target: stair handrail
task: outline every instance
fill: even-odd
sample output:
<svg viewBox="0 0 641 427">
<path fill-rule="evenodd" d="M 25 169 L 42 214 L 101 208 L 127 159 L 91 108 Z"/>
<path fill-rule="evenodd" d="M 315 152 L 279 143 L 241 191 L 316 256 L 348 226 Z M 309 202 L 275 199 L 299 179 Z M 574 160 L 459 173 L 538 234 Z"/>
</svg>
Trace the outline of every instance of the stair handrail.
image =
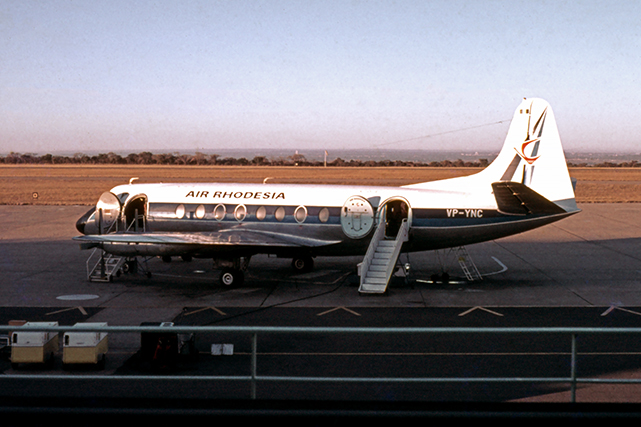
<svg viewBox="0 0 641 427">
<path fill-rule="evenodd" d="M 395 240 L 395 242 L 391 256 L 386 269 L 386 281 L 389 283 L 390 278 L 394 270 L 404 242 L 408 241 L 409 223 L 405 217 L 402 222 Z"/>
<path fill-rule="evenodd" d="M 135 215 L 134 219 L 127 227 L 125 231 L 130 232 L 132 228 L 134 228 L 134 232 L 138 232 L 141 230 L 137 230 L 137 224 L 138 220 L 142 219 L 142 232 L 146 232 L 146 219 L 145 215 Z"/>
<path fill-rule="evenodd" d="M 88 280 L 91 276 L 91 275 L 98 265 L 100 261 L 99 259 L 93 266 L 93 268 L 90 268 L 90 263 L 95 254 L 98 249 L 97 247 L 93 249 L 93 250 L 88 258 L 86 262 L 86 268 L 87 276 Z"/>
</svg>

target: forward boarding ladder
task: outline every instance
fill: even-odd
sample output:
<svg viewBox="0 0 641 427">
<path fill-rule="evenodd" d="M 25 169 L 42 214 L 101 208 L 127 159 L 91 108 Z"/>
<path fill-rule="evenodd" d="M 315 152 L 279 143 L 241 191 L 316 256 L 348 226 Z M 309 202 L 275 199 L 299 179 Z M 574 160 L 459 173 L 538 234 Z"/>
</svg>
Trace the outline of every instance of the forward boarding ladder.
<svg viewBox="0 0 641 427">
<path fill-rule="evenodd" d="M 89 257 L 86 263 L 88 280 L 94 282 L 112 282 L 114 276 L 119 274 L 127 258 L 107 253 L 103 249 L 95 248 Z M 137 209 L 134 218 L 127 229 L 127 231 L 139 232 L 139 223 L 142 223 L 142 231 L 146 230 L 144 215 L 139 215 Z M 120 221 L 114 221 L 105 232 L 105 234 L 118 231 L 118 225 Z M 99 254 L 99 258 L 95 259 L 97 254 Z"/>
<path fill-rule="evenodd" d="M 126 259 L 123 257 L 110 254 L 105 252 L 99 248 L 95 248 L 87 261 L 87 272 L 88 280 L 94 282 L 109 282 L 113 281 L 113 276 L 118 274 Z M 100 255 L 96 262 L 96 254 Z"/>
<path fill-rule="evenodd" d="M 385 232 L 386 226 L 383 221 L 380 222 L 371 241 L 367 252 L 360 266 L 360 283 L 359 292 L 365 294 L 381 294 L 385 292 L 397 263 L 403 243 L 408 240 L 409 225 L 406 218 L 404 219 L 394 240 L 389 240 L 385 239 Z"/>
</svg>

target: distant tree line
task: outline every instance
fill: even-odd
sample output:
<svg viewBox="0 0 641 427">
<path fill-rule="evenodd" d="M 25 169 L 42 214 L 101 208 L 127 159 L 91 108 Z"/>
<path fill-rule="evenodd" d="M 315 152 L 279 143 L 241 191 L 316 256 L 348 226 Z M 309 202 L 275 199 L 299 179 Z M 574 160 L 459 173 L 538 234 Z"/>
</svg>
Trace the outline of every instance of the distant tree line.
<svg viewBox="0 0 641 427">
<path fill-rule="evenodd" d="M 165 153 L 155 154 L 150 152 L 132 153 L 124 156 L 111 152 L 91 156 L 81 153 L 77 153 L 71 156 L 64 156 L 48 154 L 40 155 L 12 152 L 8 155 L 0 158 L 0 164 L 68 164 L 91 165 L 221 165 L 248 166 L 324 166 L 324 161 L 315 161 L 307 160 L 303 154 L 296 154 L 283 158 L 271 159 L 264 156 L 256 156 L 251 160 L 244 158 L 222 157 L 216 154 L 206 154 L 198 152 L 194 154 Z M 490 163 L 486 158 L 471 162 L 459 159 L 455 161 L 448 160 L 427 162 L 392 160 L 346 160 L 337 158 L 327 162 L 327 166 L 363 166 L 367 167 L 386 166 L 399 166 L 418 167 L 422 166 L 443 167 L 485 167 Z"/>
<path fill-rule="evenodd" d="M 64 156 L 48 154 L 41 155 L 11 152 L 5 157 L 0 156 L 0 164 L 68 164 L 91 165 L 215 165 L 254 166 L 324 166 L 324 161 L 308 161 L 304 155 L 298 153 L 286 158 L 269 159 L 265 156 L 256 156 L 252 159 L 225 157 L 215 154 L 206 154 L 198 152 L 194 154 L 166 153 L 155 154 L 150 152 L 133 153 L 123 156 L 112 152 L 99 154 L 92 156 L 81 153 L 76 153 L 71 156 Z M 490 162 L 486 159 L 480 159 L 476 161 L 446 160 L 425 162 L 394 160 L 346 160 L 337 158 L 327 162 L 327 166 L 353 167 L 396 167 L 400 166 L 407 167 L 486 167 Z M 595 164 L 567 162 L 569 167 L 641 167 L 641 163 L 634 160 L 619 163 L 605 162 Z"/>
<path fill-rule="evenodd" d="M 624 168 L 641 167 L 641 163 L 635 160 L 630 161 L 626 161 L 618 163 L 610 162 L 602 162 L 590 164 L 584 162 L 580 163 L 576 163 L 570 162 L 567 163 L 569 167 L 588 167 L 611 168 L 615 168 L 619 167 Z"/>
</svg>

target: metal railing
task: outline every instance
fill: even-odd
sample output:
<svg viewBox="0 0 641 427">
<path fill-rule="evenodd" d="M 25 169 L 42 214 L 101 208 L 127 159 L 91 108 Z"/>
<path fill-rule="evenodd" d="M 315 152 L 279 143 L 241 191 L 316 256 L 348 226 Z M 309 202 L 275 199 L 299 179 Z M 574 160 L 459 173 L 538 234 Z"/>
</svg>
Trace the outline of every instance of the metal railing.
<svg viewBox="0 0 641 427">
<path fill-rule="evenodd" d="M 576 390 L 578 384 L 641 384 L 641 379 L 626 379 L 579 377 L 577 373 L 578 360 L 577 337 L 581 335 L 641 334 L 641 328 L 588 328 L 546 327 L 536 328 L 418 327 L 244 327 L 227 326 L 84 326 L 77 324 L 72 327 L 68 326 L 14 326 L 0 325 L 0 332 L 30 332 L 34 331 L 47 332 L 81 332 L 187 334 L 214 333 L 236 333 L 245 334 L 251 337 L 250 375 L 215 376 L 207 375 L 198 376 L 182 375 L 82 375 L 28 374 L 10 374 L 0 375 L 0 380 L 23 379 L 59 379 L 63 380 L 84 379 L 98 379 L 108 381 L 129 380 L 234 381 L 249 382 L 251 386 L 251 399 L 256 399 L 257 385 L 262 382 L 303 382 L 368 383 L 562 383 L 570 385 L 570 402 L 576 402 Z M 447 335 L 466 334 L 485 334 L 490 335 L 513 334 L 534 334 L 538 335 L 555 334 L 564 334 L 570 336 L 571 356 L 570 370 L 567 377 L 314 377 L 258 375 L 258 338 L 259 334 L 353 334 L 366 335 L 443 334 Z"/>
</svg>

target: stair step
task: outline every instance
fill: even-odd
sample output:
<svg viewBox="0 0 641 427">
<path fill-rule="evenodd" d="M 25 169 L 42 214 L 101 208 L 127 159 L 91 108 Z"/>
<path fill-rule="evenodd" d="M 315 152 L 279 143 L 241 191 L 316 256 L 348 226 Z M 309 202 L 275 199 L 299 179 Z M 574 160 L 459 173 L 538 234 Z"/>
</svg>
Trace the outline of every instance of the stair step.
<svg viewBox="0 0 641 427">
<path fill-rule="evenodd" d="M 377 285 L 375 286 L 363 284 L 364 285 L 361 285 L 358 291 L 362 294 L 383 294 L 385 293 L 387 289 L 387 285 Z"/>
<path fill-rule="evenodd" d="M 364 284 L 379 285 L 387 285 L 387 281 L 386 277 L 381 278 L 371 277 L 367 276 L 369 277 L 365 277 Z"/>
<path fill-rule="evenodd" d="M 367 275 L 367 278 L 386 278 L 387 274 L 386 275 L 386 271 L 374 271 L 370 269 L 370 270 Z"/>
<path fill-rule="evenodd" d="M 125 257 L 116 256 L 108 254 L 103 254 L 104 268 L 101 264 L 101 261 L 98 262 L 88 276 L 88 280 L 96 282 L 108 282 L 112 281 L 113 275 L 117 273 L 125 261 Z"/>
<path fill-rule="evenodd" d="M 376 251 L 374 255 L 374 259 L 378 258 L 381 259 L 389 259 L 391 255 L 391 253 L 387 252 L 380 252 Z"/>
</svg>

